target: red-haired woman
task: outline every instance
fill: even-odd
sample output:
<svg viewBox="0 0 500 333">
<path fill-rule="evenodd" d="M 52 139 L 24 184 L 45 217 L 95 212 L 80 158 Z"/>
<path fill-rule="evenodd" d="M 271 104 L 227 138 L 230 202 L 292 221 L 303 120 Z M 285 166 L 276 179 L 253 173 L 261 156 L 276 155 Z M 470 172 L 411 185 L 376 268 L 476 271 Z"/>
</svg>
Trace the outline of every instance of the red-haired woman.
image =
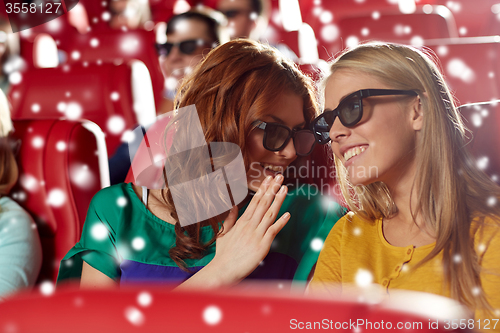
<svg viewBox="0 0 500 333">
<path fill-rule="evenodd" d="M 316 188 L 306 186 L 295 189 L 282 186 L 284 171 L 300 156 L 306 156 L 314 149 L 314 136 L 308 128 L 317 111 L 314 90 L 310 80 L 273 48 L 256 42 L 237 40 L 225 44 L 212 51 L 180 88 L 176 107 L 180 110 L 169 125 L 176 126 L 176 133 L 170 151 L 185 153 L 190 166 L 189 171 L 182 162 L 169 160 L 169 173 L 190 179 L 198 177 L 194 172 L 205 167 L 196 149 L 185 150 L 183 144 L 192 139 L 192 131 L 179 125 L 185 114 L 182 108 L 195 105 L 205 141 L 209 143 L 220 142 L 236 144 L 241 150 L 246 172 L 247 187 L 255 193 L 230 212 L 195 224 L 181 226 L 179 208 L 174 205 L 172 177 L 163 189 L 147 189 L 131 184 L 119 184 L 102 190 L 94 198 L 89 209 L 81 239 L 62 261 L 58 280 L 75 277 L 81 279 L 81 286 L 88 287 L 122 284 L 130 282 L 167 282 L 184 287 L 214 287 L 236 284 L 245 278 L 306 280 L 317 258 L 322 241 L 344 210 L 332 201 L 322 200 Z M 208 193 L 195 189 L 185 191 L 183 203 L 206 202 Z M 210 202 L 200 208 L 209 210 Z"/>
</svg>

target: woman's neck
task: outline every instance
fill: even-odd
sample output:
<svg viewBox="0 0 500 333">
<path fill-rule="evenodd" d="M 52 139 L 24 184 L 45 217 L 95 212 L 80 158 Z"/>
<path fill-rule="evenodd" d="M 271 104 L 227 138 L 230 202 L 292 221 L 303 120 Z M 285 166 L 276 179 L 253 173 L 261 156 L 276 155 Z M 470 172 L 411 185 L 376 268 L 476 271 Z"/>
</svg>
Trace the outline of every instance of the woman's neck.
<svg viewBox="0 0 500 333">
<path fill-rule="evenodd" d="M 416 165 L 412 163 L 404 174 L 385 185 L 387 185 L 392 198 L 398 210 L 395 216 L 384 219 L 384 233 L 388 241 L 392 244 L 400 246 L 406 246 L 405 243 L 411 244 L 419 246 L 431 243 L 435 240 L 435 233 L 426 222 L 420 213 L 415 215 L 418 204 L 418 190 L 415 186 L 416 173 Z M 397 235 L 397 237 L 391 237 L 389 235 Z M 388 239 L 392 238 L 392 242 Z"/>
</svg>

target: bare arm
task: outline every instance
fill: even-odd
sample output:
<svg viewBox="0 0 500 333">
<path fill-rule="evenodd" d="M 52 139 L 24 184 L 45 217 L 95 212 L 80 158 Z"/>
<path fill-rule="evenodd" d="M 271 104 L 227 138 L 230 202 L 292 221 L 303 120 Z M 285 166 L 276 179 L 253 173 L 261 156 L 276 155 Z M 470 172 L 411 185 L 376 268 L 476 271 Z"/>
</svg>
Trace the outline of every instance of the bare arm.
<svg viewBox="0 0 500 333">
<path fill-rule="evenodd" d="M 88 264 L 84 260 L 83 264 L 80 285 L 80 289 L 86 289 L 105 288 L 114 287 L 118 285 L 114 280 L 110 278 L 106 275 Z"/>
<path fill-rule="evenodd" d="M 224 223 L 224 232 L 217 238 L 216 253 L 214 260 L 175 289 L 179 290 L 197 288 L 203 288 L 207 289 L 233 285 L 238 283 L 253 271 L 268 253 L 272 242 L 277 234 L 289 220 L 290 215 L 286 213 L 275 222 L 278 213 L 287 193 L 287 186 L 281 186 L 284 177 L 280 176 L 273 180 L 264 181 L 240 219 L 236 221 L 238 210 L 234 206 Z M 83 264 L 80 287 L 90 289 L 97 288 L 116 287 L 118 283 L 103 273 L 84 262 Z"/>
</svg>

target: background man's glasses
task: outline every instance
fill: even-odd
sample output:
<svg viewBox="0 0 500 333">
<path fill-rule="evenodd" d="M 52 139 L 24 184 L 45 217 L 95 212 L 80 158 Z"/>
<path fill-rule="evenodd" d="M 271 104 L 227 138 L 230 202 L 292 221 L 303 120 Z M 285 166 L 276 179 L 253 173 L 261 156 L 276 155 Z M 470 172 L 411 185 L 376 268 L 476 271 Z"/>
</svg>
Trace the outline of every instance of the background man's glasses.
<svg viewBox="0 0 500 333">
<path fill-rule="evenodd" d="M 368 97 L 377 96 L 400 95 L 416 96 L 419 94 L 412 90 L 377 89 L 365 89 L 354 92 L 341 100 L 338 106 L 335 110 L 326 110 L 311 123 L 311 128 L 318 143 L 321 144 L 325 144 L 330 141 L 329 133 L 336 118 L 338 116 L 342 124 L 346 127 L 354 127 L 362 119 L 363 113 L 363 106 L 362 99 Z"/>
<path fill-rule="evenodd" d="M 265 149 L 272 151 L 279 151 L 285 148 L 291 138 L 293 139 L 294 146 L 296 151 L 296 155 L 301 156 L 308 156 L 312 151 L 316 141 L 314 135 L 310 130 L 304 129 L 303 130 L 291 129 L 285 125 L 276 123 L 267 123 L 259 120 L 256 124 L 256 128 L 264 130 L 264 134 L 263 145 Z"/>
<path fill-rule="evenodd" d="M 191 55 L 196 51 L 198 47 L 206 46 L 210 46 L 210 44 L 202 39 L 194 39 L 192 40 L 187 40 L 176 43 L 169 43 L 169 42 L 162 44 L 155 44 L 156 49 L 159 55 L 168 56 L 174 47 L 178 47 L 180 52 L 186 55 Z"/>
<path fill-rule="evenodd" d="M 231 10 L 221 11 L 222 14 L 228 19 L 234 18 L 243 14 L 248 15 L 252 12 L 250 10 L 238 9 L 235 9 Z"/>
</svg>

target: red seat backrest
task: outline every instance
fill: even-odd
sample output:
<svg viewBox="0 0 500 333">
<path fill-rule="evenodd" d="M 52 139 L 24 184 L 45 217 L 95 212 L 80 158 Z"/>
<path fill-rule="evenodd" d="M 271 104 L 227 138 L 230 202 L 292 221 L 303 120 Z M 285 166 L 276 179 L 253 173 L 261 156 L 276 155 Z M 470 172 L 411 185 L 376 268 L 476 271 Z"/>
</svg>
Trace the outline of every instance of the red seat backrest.
<svg viewBox="0 0 500 333">
<path fill-rule="evenodd" d="M 12 105 L 12 119 L 41 118 L 54 118 L 65 117 L 71 119 L 87 119 L 97 123 L 106 134 L 106 141 L 109 154 L 113 154 L 120 143 L 124 131 L 134 127 L 138 122 L 133 106 L 131 81 L 132 77 L 132 70 L 128 64 L 116 65 L 107 63 L 100 65 L 93 64 L 86 66 L 76 64 L 72 66 L 67 65 L 56 68 L 34 68 L 23 73 L 22 81 L 17 85 L 13 85 L 9 95 Z"/>
<path fill-rule="evenodd" d="M 73 42 L 65 50 L 68 54 L 68 62 L 71 63 L 90 62 L 88 63 L 112 62 L 116 64 L 122 63 L 126 63 L 132 60 L 138 60 L 143 62 L 149 71 L 151 78 L 156 105 L 158 106 L 161 101 L 164 84 L 164 79 L 160 67 L 157 54 L 155 48 L 156 37 L 154 31 L 136 30 L 123 31 L 107 29 L 94 29 L 84 35 L 75 35 Z M 71 57 L 72 52 L 78 52 L 78 57 Z"/>
<path fill-rule="evenodd" d="M 460 104 L 489 101 L 500 98 L 500 75 L 499 66 L 497 61 L 500 49 L 500 37 L 476 37 L 474 38 L 462 38 L 451 41 L 446 41 L 440 40 L 434 41 L 430 41 L 426 44 L 438 57 L 441 63 L 446 82 L 458 100 Z"/>
<path fill-rule="evenodd" d="M 0 303 L 0 327 L 15 328 L 16 332 L 106 332 L 113 331 L 125 333 L 141 331 L 146 332 L 164 332 L 166 324 L 165 317 L 174 318 L 168 322 L 168 331 L 179 332 L 289 332 L 294 329 L 315 330 L 328 330 L 371 333 L 375 332 L 402 331 L 409 333 L 432 332 L 438 333 L 447 332 L 444 327 L 451 322 L 451 318 L 467 318 L 463 310 L 451 300 L 431 294 L 399 291 L 400 298 L 388 299 L 374 291 L 361 295 L 358 299 L 326 295 L 321 299 L 306 298 L 278 290 L 284 287 L 282 281 L 271 285 L 252 288 L 208 291 L 169 292 L 163 287 L 139 286 L 117 289 L 84 290 L 62 289 L 49 297 L 39 294 L 19 295 Z"/>
<path fill-rule="evenodd" d="M 477 165 L 487 173 L 496 183 L 500 183 L 500 106 L 499 101 L 488 103 L 478 103 L 465 105 L 459 109 L 466 120 L 466 125 L 472 132 L 472 140 L 468 146 L 476 158 Z"/>
<path fill-rule="evenodd" d="M 91 198 L 101 188 L 109 185 L 109 174 L 105 153 L 95 154 L 104 148 L 103 136 L 96 124 L 86 121 L 48 120 L 17 120 L 13 122 L 15 130 L 11 137 L 20 143 L 17 159 L 20 173 L 19 182 L 12 190 L 11 196 L 33 216 L 37 224 L 42 244 L 43 262 L 39 280 L 56 280 L 59 262 L 67 252 L 80 238 L 81 230 Z"/>
<path fill-rule="evenodd" d="M 458 29 L 451 13 L 445 6 L 434 6 L 426 5 L 429 7 L 419 6 L 413 14 L 402 14 L 398 8 L 383 8 L 377 11 L 360 11 L 346 12 L 333 17 L 333 22 L 322 23 L 318 17 L 311 25 L 319 41 L 319 57 L 327 60 L 349 45 L 351 38 L 356 41 L 376 40 L 409 44 L 413 42 L 415 37 L 421 37 L 424 42 L 429 39 L 458 37 Z M 378 12 L 378 16 L 373 15 Z"/>
<path fill-rule="evenodd" d="M 34 27 L 28 30 L 25 30 L 19 33 L 20 39 L 20 55 L 25 60 L 28 67 L 34 67 L 34 61 L 33 56 L 34 51 L 33 49 L 35 37 L 39 34 L 43 33 L 48 34 L 53 37 L 59 49 L 66 50 L 71 43 L 72 45 L 72 40 L 79 34 L 75 27 L 72 26 L 68 21 L 68 15 L 64 15 L 44 24 Z"/>
</svg>

